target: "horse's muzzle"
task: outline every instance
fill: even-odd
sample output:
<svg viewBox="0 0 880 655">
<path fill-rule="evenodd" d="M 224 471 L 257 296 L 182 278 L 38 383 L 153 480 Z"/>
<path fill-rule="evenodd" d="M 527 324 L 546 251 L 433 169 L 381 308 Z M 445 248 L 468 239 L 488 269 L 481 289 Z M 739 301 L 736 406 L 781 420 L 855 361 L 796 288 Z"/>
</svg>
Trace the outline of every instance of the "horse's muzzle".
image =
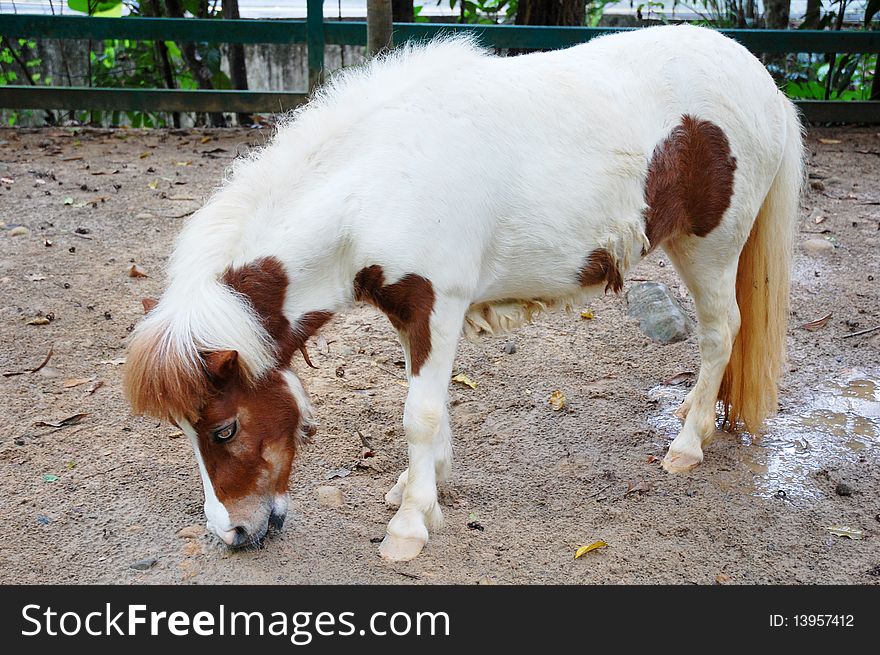
<svg viewBox="0 0 880 655">
<path fill-rule="evenodd" d="M 222 541 L 231 549 L 241 549 L 260 545 L 266 536 L 270 528 L 274 530 L 281 530 L 284 524 L 286 516 L 286 512 L 277 512 L 274 508 L 270 513 L 266 522 L 260 530 L 251 532 L 240 526 L 218 534 Z"/>
</svg>

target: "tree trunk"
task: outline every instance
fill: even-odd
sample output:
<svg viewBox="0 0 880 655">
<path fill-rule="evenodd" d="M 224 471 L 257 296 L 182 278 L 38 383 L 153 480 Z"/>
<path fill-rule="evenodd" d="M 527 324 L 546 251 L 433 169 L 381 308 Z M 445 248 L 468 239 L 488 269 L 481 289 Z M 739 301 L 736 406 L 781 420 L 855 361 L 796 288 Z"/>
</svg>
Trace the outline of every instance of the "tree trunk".
<svg viewBox="0 0 880 655">
<path fill-rule="evenodd" d="M 233 88 L 239 90 L 248 90 L 248 85 L 245 53 L 243 44 L 229 44 L 229 54 L 230 76 Z M 240 19 L 238 0 L 223 0 L 222 13 L 224 19 Z M 239 125 L 250 125 L 254 122 L 252 115 L 248 113 L 237 113 L 236 117 Z"/>
<path fill-rule="evenodd" d="M 874 73 L 870 98 L 872 100 L 880 100 L 880 55 L 877 56 Z"/>
<path fill-rule="evenodd" d="M 176 88 L 173 70 L 165 41 L 157 40 L 154 44 L 155 58 L 159 65 L 166 88 L 171 89 Z M 159 0 L 150 0 L 146 3 L 141 3 L 140 10 L 142 15 L 148 17 L 163 17 L 164 14 Z M 171 112 L 172 123 L 175 128 L 180 128 L 181 124 L 181 116 L 180 112 Z"/>
<path fill-rule="evenodd" d="M 765 5 L 765 22 L 767 29 L 786 29 L 789 27 L 790 15 L 790 8 L 791 0 L 766 0 Z"/>
<path fill-rule="evenodd" d="M 415 22 L 414 8 L 414 4 L 413 0 L 392 0 L 392 16 L 394 22 L 398 22 L 411 23 Z"/>
<path fill-rule="evenodd" d="M 214 88 L 211 77 L 211 72 L 205 63 L 200 58 L 193 42 L 182 42 L 178 44 L 183 58 L 187 66 L 196 78 L 199 88 L 209 90 Z M 184 18 L 184 11 L 181 0 L 164 0 L 169 17 Z M 216 127 L 226 127 L 226 122 L 223 113 L 217 112 L 210 114 L 211 124 Z"/>
<path fill-rule="evenodd" d="M 392 47 L 392 0 L 367 0 L 367 48 L 369 56 L 375 56 Z"/>
<path fill-rule="evenodd" d="M 582 26 L 585 22 L 585 0 L 520 0 L 518 6 L 515 22 L 516 25 Z"/>
<path fill-rule="evenodd" d="M 807 0 L 806 10 L 804 16 L 803 27 L 810 29 L 815 29 L 818 27 L 821 17 L 821 0 Z"/>
</svg>

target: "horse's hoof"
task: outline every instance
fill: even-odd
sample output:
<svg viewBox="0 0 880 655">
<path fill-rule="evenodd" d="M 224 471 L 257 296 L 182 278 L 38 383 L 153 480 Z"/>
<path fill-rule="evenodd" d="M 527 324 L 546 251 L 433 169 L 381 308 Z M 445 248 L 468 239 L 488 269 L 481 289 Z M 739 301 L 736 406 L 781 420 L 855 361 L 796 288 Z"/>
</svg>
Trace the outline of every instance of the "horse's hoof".
<svg viewBox="0 0 880 655">
<path fill-rule="evenodd" d="M 697 453 L 683 452 L 678 452 L 670 450 L 662 461 L 662 465 L 665 470 L 670 473 L 683 473 L 691 470 L 703 462 L 703 458 L 702 450 Z"/>
<path fill-rule="evenodd" d="M 379 552 L 382 558 L 389 561 L 399 562 L 412 560 L 419 555 L 427 542 L 427 538 L 417 537 L 398 537 L 387 534 L 386 535 L 379 547 Z"/>
</svg>

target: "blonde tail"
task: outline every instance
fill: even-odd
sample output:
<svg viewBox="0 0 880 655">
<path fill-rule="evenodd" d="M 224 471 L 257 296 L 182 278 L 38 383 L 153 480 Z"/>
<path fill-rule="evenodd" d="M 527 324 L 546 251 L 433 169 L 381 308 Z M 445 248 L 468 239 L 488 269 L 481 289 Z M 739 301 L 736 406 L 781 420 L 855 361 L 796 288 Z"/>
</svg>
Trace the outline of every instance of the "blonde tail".
<svg viewBox="0 0 880 655">
<path fill-rule="evenodd" d="M 791 259 L 799 202 L 804 176 L 802 130 L 796 107 L 785 99 L 787 131 L 783 158 L 739 259 L 736 282 L 736 297 L 741 317 L 741 322 L 719 392 L 719 398 L 723 405 L 726 424 L 734 429 L 741 423 L 749 433 L 759 431 L 766 417 L 776 411 L 778 383 L 784 363 L 789 304 Z"/>
</svg>

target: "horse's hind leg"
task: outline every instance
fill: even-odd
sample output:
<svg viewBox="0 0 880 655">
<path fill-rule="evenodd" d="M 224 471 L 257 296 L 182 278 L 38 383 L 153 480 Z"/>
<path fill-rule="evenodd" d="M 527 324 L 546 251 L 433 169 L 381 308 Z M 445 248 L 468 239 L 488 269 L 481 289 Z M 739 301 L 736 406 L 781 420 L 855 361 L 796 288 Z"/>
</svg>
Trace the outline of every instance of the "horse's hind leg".
<svg viewBox="0 0 880 655">
<path fill-rule="evenodd" d="M 688 287 L 694 300 L 698 321 L 698 332 L 701 363 L 697 381 L 676 414 L 684 419 L 684 426 L 672 443 L 662 466 L 669 472 L 685 472 L 703 461 L 702 447 L 713 437 L 716 427 L 716 409 L 718 393 L 740 323 L 739 310 L 736 301 L 736 279 L 740 244 L 723 243 L 724 235 L 715 233 L 704 237 L 683 237 L 663 245 L 677 271 Z"/>
</svg>

